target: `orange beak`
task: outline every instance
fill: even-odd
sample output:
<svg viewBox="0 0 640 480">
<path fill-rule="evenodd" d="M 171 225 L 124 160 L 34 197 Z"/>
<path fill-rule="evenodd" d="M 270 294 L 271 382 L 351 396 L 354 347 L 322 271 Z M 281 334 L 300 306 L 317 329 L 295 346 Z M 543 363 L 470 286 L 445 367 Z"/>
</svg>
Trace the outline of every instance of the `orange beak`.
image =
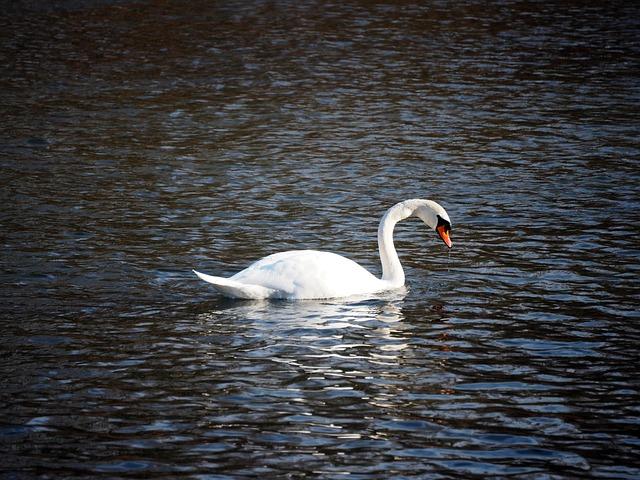
<svg viewBox="0 0 640 480">
<path fill-rule="evenodd" d="M 449 238 L 449 233 L 446 229 L 445 225 L 441 225 L 436 228 L 436 229 L 440 237 L 449 248 L 453 247 L 452 246 L 452 243 L 450 237 Z"/>
</svg>

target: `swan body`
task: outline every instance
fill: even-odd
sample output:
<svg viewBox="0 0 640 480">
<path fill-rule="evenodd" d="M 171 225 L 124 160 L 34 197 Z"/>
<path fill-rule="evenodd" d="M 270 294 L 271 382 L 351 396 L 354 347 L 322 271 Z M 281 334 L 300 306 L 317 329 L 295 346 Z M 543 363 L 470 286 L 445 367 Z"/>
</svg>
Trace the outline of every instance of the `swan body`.
<svg viewBox="0 0 640 480">
<path fill-rule="evenodd" d="M 233 298 L 256 299 L 276 298 L 287 299 L 314 299 L 343 297 L 373 293 L 399 288 L 404 285 L 405 277 L 393 243 L 393 229 L 397 222 L 410 216 L 417 216 L 438 233 L 447 246 L 452 247 L 449 237 L 450 221 L 445 209 L 431 200 L 413 199 L 396 204 L 387 211 L 383 217 L 378 230 L 378 243 L 383 272 L 382 278 L 377 278 L 357 263 L 335 253 L 311 250 L 297 250 L 281 252 L 264 257 L 243 270 L 228 278 L 213 276 L 194 271 L 199 278 L 211 284 L 224 295 Z"/>
</svg>

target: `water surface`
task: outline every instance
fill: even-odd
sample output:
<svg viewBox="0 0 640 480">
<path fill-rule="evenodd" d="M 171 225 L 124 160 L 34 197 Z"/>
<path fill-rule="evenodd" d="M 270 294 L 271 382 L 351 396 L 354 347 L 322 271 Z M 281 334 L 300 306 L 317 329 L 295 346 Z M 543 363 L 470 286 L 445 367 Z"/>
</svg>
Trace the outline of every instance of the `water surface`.
<svg viewBox="0 0 640 480">
<path fill-rule="evenodd" d="M 2 477 L 293 478 L 640 478 L 640 325 L 640 64 L 640 10 L 625 1 L 590 7 L 574 2 L 287 2 L 118 2 L 77 0 L 42 5 L 27 0 L 10 4 L 0 22 L 1 190 L 0 349 L 0 470 Z M 312 248 L 340 252 L 379 274 L 375 229 L 382 213 L 395 202 L 414 197 L 432 198 L 444 205 L 452 218 L 454 247 L 449 253 L 419 221 L 406 221 L 396 227 L 396 241 L 408 281 L 407 290 L 371 298 L 306 302 L 248 302 L 225 300 L 193 276 L 191 268 L 228 276 L 257 258 L 283 249 Z"/>
</svg>

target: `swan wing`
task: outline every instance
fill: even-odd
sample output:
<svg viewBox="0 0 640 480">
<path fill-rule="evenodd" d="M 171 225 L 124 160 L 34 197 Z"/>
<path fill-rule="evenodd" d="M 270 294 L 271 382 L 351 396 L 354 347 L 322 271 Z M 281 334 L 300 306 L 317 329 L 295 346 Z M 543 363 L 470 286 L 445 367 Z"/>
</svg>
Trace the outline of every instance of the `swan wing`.
<svg viewBox="0 0 640 480">
<path fill-rule="evenodd" d="M 231 280 L 252 285 L 260 285 L 277 292 L 274 296 L 282 298 L 328 298 L 341 297 L 385 289 L 383 283 L 354 261 L 333 253 L 310 250 L 297 250 L 277 253 L 267 256 L 231 277 Z"/>
<path fill-rule="evenodd" d="M 272 289 L 260 285 L 248 284 L 221 277 L 213 276 L 201 273 L 194 270 L 193 271 L 198 277 L 206 282 L 210 283 L 218 290 L 225 295 L 233 298 L 252 299 L 262 299 L 272 297 L 276 292 Z"/>
</svg>

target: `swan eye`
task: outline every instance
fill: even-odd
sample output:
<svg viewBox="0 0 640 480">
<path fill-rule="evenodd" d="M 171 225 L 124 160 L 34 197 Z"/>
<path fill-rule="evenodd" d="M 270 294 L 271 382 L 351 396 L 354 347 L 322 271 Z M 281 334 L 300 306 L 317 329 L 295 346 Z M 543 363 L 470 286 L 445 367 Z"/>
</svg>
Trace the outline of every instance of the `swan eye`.
<svg viewBox="0 0 640 480">
<path fill-rule="evenodd" d="M 444 227 L 444 231 L 448 234 L 451 230 L 451 226 L 450 222 L 437 215 L 438 223 L 437 221 L 436 229 L 437 231 L 440 227 Z"/>
</svg>

